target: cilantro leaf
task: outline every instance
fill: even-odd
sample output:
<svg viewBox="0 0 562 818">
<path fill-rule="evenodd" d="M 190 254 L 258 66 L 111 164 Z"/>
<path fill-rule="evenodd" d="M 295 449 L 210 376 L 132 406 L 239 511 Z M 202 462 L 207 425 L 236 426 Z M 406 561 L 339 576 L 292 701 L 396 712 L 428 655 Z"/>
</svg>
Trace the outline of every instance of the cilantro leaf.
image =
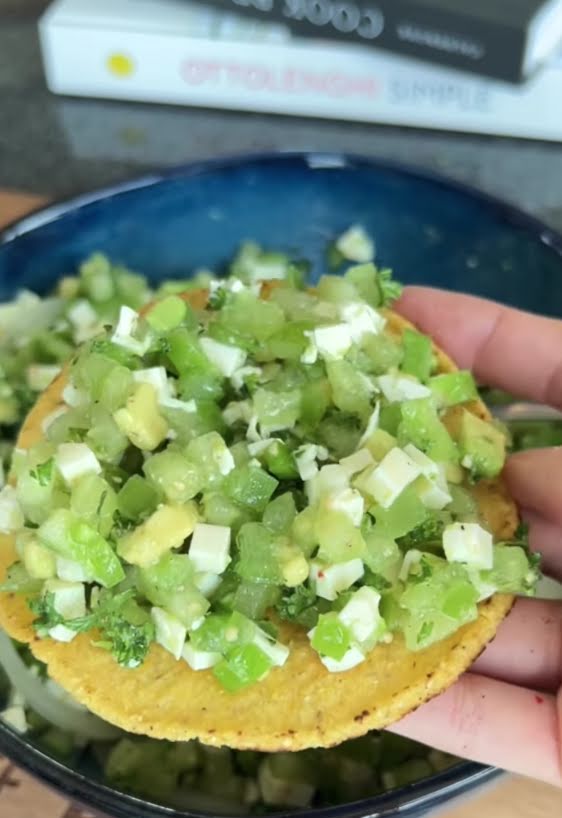
<svg viewBox="0 0 562 818">
<path fill-rule="evenodd" d="M 388 306 L 400 298 L 404 287 L 398 282 L 393 280 L 392 275 L 392 270 L 388 269 L 378 270 L 377 278 L 381 297 L 381 306 Z"/>
</svg>

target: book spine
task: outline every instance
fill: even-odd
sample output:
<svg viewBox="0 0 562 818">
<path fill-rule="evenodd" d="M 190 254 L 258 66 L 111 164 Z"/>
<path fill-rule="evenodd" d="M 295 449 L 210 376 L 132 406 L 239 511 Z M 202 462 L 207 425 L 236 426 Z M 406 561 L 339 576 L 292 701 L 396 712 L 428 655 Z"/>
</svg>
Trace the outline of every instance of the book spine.
<svg viewBox="0 0 562 818">
<path fill-rule="evenodd" d="M 455 12 L 418 5 L 406 0 L 302 0 L 207 0 L 217 8 L 266 20 L 284 23 L 294 33 L 302 36 L 326 38 L 371 45 L 409 56 L 515 83 L 522 82 L 526 42 L 526 33 L 523 29 L 504 24 L 485 23 L 467 9 Z"/>
<path fill-rule="evenodd" d="M 490 81 L 355 46 L 314 41 L 282 44 L 232 41 L 161 34 L 149 34 L 126 30 L 97 29 L 43 24 L 40 31 L 47 84 L 52 92 L 66 95 L 129 100 L 303 116 L 562 141 L 562 107 L 558 104 L 562 88 L 562 62 L 546 68 L 533 82 L 521 87 Z M 81 139 L 88 136 L 80 129 Z"/>
</svg>

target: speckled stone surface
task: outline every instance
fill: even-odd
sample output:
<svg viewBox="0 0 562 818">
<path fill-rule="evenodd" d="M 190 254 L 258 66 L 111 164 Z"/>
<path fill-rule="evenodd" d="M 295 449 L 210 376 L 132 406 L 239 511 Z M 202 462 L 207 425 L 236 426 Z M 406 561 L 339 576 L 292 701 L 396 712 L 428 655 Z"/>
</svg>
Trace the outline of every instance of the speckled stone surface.
<svg viewBox="0 0 562 818">
<path fill-rule="evenodd" d="M 105 185 L 158 167 L 221 154 L 282 149 L 311 149 L 354 152 L 416 164 L 467 182 L 513 202 L 562 230 L 562 145 L 495 138 L 438 133 L 409 129 L 162 106 L 54 97 L 45 88 L 36 31 L 37 13 L 46 0 L 0 0 L 0 185 L 60 197 Z"/>
</svg>

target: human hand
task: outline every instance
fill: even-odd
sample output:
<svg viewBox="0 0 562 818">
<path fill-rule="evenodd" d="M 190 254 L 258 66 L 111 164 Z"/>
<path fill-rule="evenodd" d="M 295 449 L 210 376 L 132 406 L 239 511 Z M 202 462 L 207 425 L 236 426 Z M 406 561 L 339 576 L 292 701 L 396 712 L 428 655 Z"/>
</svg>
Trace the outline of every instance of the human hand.
<svg viewBox="0 0 562 818">
<path fill-rule="evenodd" d="M 562 786 L 562 602 L 519 599 L 492 643 L 464 676 L 450 689 L 389 728 L 392 731 L 448 752 Z M 510 309 L 482 299 L 425 288 L 407 288 L 396 309 L 434 339 L 461 368 L 470 369 L 479 382 L 562 409 L 562 322 Z M 562 582 L 562 447 L 521 452 L 510 457 L 504 473 L 510 491 L 530 527 L 530 546 L 543 555 L 543 572 Z"/>
</svg>

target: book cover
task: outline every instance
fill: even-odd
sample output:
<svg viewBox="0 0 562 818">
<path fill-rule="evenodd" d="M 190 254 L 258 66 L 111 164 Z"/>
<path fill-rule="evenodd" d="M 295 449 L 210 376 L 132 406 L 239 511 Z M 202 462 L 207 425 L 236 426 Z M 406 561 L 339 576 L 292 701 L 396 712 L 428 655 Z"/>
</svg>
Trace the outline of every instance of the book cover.
<svg viewBox="0 0 562 818">
<path fill-rule="evenodd" d="M 562 0 L 207 0 L 211 5 L 266 20 L 283 22 L 297 35 L 360 42 L 406 55 L 516 83 L 521 82 L 533 74 L 555 50 L 562 41 Z"/>
<path fill-rule="evenodd" d="M 524 86 L 513 86 L 355 45 L 289 37 L 283 29 L 248 27 L 244 21 L 226 23 L 224 15 L 208 12 L 201 15 L 195 6 L 163 0 L 57 0 L 40 22 L 40 36 L 47 83 L 51 91 L 58 94 L 293 115 L 562 141 L 562 58 L 558 58 Z M 145 16 L 132 18 L 123 12 L 136 3 L 145 9 Z M 161 28 L 153 32 L 151 14 L 158 14 Z M 92 17 L 93 10 L 97 15 L 104 4 L 104 17 Z M 164 5 L 168 13 L 166 24 L 162 15 Z"/>
</svg>

